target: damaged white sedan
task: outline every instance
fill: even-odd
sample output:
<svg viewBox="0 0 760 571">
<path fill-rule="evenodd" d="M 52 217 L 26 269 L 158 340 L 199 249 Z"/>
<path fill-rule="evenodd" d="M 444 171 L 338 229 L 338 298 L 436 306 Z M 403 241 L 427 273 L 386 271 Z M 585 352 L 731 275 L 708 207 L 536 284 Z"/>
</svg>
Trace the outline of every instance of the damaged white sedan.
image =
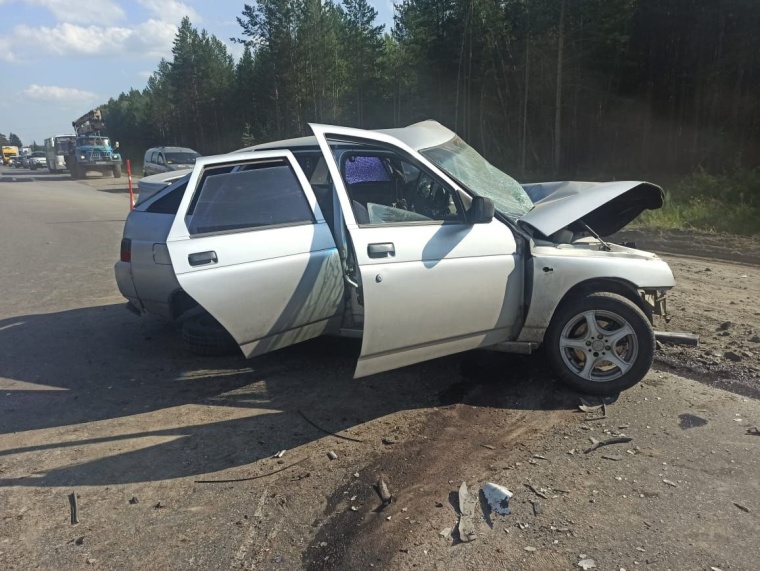
<svg viewBox="0 0 760 571">
<path fill-rule="evenodd" d="M 452 131 L 431 120 L 400 129 L 371 131 L 312 124 L 314 136 L 260 145 L 252 150 L 198 159 L 189 180 L 170 186 L 139 204 L 127 221 L 124 236 L 129 251 L 116 266 L 117 282 L 134 309 L 166 314 L 199 332 L 198 324 L 221 324 L 248 358 L 327 333 L 363 338 L 355 376 L 360 377 L 479 347 L 529 354 L 542 344 L 559 379 L 586 393 L 613 394 L 637 384 L 650 369 L 655 348 L 652 315 L 664 313 L 665 293 L 676 284 L 669 266 L 656 255 L 604 241 L 645 210 L 663 206 L 661 188 L 644 182 L 521 184 L 491 165 Z M 139 283 L 152 261 L 138 259 L 141 227 L 150 226 L 151 208 L 165 216 L 165 230 L 149 230 L 150 251 L 161 279 L 151 275 L 149 288 Z"/>
</svg>

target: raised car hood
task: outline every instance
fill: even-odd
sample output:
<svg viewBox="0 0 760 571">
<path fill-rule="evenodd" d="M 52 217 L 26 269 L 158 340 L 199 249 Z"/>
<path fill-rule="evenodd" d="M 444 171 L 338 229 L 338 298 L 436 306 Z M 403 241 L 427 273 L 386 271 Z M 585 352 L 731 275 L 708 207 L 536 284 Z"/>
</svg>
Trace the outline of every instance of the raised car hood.
<svg viewBox="0 0 760 571">
<path fill-rule="evenodd" d="M 536 229 L 546 236 L 550 236 L 556 232 L 577 222 L 582 221 L 601 236 L 608 236 L 622 229 L 645 210 L 654 210 L 663 206 L 664 194 L 660 187 L 650 183 L 641 181 L 587 182 L 564 181 L 531 184 L 522 186 L 534 202 L 534 207 L 519 220 Z"/>
</svg>

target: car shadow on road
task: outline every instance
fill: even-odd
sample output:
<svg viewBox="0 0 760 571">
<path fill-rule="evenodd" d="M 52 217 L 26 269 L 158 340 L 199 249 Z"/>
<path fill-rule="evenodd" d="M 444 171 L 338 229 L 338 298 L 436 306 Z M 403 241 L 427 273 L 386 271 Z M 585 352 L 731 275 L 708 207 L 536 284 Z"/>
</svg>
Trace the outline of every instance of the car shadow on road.
<svg viewBox="0 0 760 571">
<path fill-rule="evenodd" d="M 571 409 L 577 402 L 577 396 L 555 384 L 542 359 L 482 352 L 453 356 L 358 380 L 351 379 L 361 342 L 335 338 L 320 338 L 249 360 L 240 357 L 200 358 L 185 353 L 173 325 L 151 318 L 136 318 L 117 304 L 42 315 L 30 315 L 0 321 L 0 441 L 12 433 L 13 444 L 0 447 L 0 466 L 17 461 L 32 467 L 46 465 L 55 454 L 54 465 L 48 469 L 30 468 L 30 476 L 0 477 L 0 486 L 103 485 L 171 479 L 212 473 L 230 468 L 249 465 L 285 449 L 291 450 L 326 436 L 306 419 L 327 431 L 361 434 L 363 424 L 396 412 L 459 403 L 498 408 L 542 410 Z M 77 450 L 90 450 L 91 458 L 77 461 L 67 458 Z M 27 443 L 17 436 L 38 430 Z"/>
</svg>

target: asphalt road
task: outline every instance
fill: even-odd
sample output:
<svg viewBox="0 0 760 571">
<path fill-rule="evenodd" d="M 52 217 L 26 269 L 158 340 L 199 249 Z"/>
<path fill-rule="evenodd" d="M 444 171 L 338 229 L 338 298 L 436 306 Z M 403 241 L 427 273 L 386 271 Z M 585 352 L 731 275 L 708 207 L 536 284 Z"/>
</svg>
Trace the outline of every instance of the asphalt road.
<svg viewBox="0 0 760 571">
<path fill-rule="evenodd" d="M 202 359 L 184 353 L 174 326 L 151 317 L 138 318 L 125 310 L 112 271 L 129 202 L 125 179 L 91 179 L 75 182 L 66 177 L 0 167 L 0 569 L 417 569 L 572 569 L 583 555 L 595 559 L 598 569 L 756 569 L 760 554 L 755 538 L 760 530 L 760 438 L 750 430 L 760 424 L 760 401 L 709 386 L 712 370 L 731 376 L 733 369 L 708 369 L 699 382 L 683 378 L 687 365 L 659 368 L 608 408 L 608 419 L 587 423 L 577 408 L 579 396 L 556 384 L 540 358 L 488 354 L 449 357 L 356 381 L 351 379 L 358 343 L 324 338 L 248 361 L 238 357 Z M 745 300 L 756 297 L 757 269 L 723 263 L 706 273 L 704 260 L 676 259 L 675 269 L 683 291 L 673 304 L 686 316 L 702 314 L 698 299 L 712 299 L 716 316 L 680 321 L 713 330 L 733 307 L 731 335 L 710 341 L 749 337 L 760 329 Z M 478 540 L 467 544 L 440 532 L 457 523 L 456 491 L 464 480 L 475 490 L 489 480 L 514 490 L 513 515 L 476 521 Z M 634 441 L 583 455 L 591 437 L 603 440 L 622 431 Z M 388 481 L 395 500 L 383 510 L 373 487 L 380 475 Z M 70 523 L 70 493 L 78 497 L 78 524 Z M 526 491 L 528 481 L 546 497 Z M 685 354 L 685 362 L 708 357 Z"/>
</svg>

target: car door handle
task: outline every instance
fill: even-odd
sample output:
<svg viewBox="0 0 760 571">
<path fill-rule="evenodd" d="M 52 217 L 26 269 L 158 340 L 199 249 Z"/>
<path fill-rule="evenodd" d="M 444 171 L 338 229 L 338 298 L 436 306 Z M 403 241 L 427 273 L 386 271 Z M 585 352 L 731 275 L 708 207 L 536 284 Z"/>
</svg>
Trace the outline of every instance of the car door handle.
<svg viewBox="0 0 760 571">
<path fill-rule="evenodd" d="M 204 252 L 194 253 L 188 255 L 188 261 L 191 266 L 197 266 L 204 265 L 212 263 L 217 263 L 218 261 L 217 255 L 215 251 L 208 251 Z"/>
<path fill-rule="evenodd" d="M 395 247 L 393 243 L 377 243 L 373 244 L 368 244 L 368 256 L 371 258 L 382 258 L 391 257 L 395 256 Z"/>
</svg>

